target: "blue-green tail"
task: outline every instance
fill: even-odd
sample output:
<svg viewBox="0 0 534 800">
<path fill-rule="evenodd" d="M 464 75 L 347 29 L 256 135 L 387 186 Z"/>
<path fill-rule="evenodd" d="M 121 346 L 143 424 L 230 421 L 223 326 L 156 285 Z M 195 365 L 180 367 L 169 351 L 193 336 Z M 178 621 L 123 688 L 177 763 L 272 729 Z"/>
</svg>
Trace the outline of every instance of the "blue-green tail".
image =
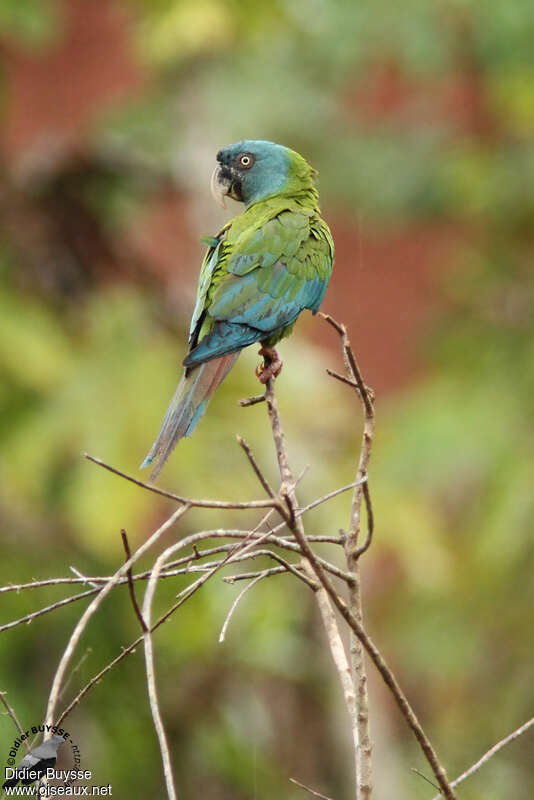
<svg viewBox="0 0 534 800">
<path fill-rule="evenodd" d="M 165 415 L 157 438 L 148 454 L 141 465 L 141 469 L 155 464 L 150 480 L 153 481 L 161 471 L 173 449 L 181 438 L 192 434 L 199 420 L 205 411 L 211 397 L 230 370 L 238 356 L 238 352 L 213 359 L 185 372 Z"/>
</svg>

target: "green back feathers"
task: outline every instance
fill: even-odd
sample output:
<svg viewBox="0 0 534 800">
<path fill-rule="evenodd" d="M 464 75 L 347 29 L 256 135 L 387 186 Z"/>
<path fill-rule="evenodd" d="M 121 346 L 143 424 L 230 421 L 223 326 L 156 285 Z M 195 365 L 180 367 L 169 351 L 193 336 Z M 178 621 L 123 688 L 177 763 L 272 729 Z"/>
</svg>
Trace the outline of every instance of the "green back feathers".
<svg viewBox="0 0 534 800">
<path fill-rule="evenodd" d="M 280 194 L 285 196 L 294 198 L 300 203 L 312 209 L 319 211 L 318 200 L 318 194 L 315 183 L 317 172 L 301 155 L 294 151 L 288 149 L 289 159 L 289 168 L 285 185 L 281 190 Z"/>
</svg>

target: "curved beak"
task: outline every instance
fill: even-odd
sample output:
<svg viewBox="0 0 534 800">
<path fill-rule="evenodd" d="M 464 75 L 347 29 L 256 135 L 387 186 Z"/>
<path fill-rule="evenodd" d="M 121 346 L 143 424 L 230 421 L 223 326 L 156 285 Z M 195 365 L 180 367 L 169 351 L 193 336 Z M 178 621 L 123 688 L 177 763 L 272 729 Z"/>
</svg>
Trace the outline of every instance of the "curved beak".
<svg viewBox="0 0 534 800">
<path fill-rule="evenodd" d="M 212 195 L 216 202 L 224 209 L 226 208 L 225 196 L 229 195 L 232 186 L 232 182 L 231 178 L 224 176 L 220 165 L 215 167 L 211 177 L 210 186 Z"/>
</svg>

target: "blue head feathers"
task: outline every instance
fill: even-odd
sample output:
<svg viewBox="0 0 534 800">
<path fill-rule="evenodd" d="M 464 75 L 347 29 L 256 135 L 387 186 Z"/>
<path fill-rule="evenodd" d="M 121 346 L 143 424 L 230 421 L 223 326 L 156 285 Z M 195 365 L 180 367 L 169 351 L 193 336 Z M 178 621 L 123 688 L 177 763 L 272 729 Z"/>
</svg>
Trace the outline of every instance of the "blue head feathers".
<svg viewBox="0 0 534 800">
<path fill-rule="evenodd" d="M 289 194 L 296 195 L 304 191 L 313 191 L 314 176 L 315 172 L 299 154 L 292 150 L 276 143 L 262 140 L 243 140 L 220 150 L 217 154 L 218 166 L 212 176 L 212 191 L 216 200 L 224 204 L 223 196 L 227 195 L 249 206 L 271 195 Z"/>
</svg>

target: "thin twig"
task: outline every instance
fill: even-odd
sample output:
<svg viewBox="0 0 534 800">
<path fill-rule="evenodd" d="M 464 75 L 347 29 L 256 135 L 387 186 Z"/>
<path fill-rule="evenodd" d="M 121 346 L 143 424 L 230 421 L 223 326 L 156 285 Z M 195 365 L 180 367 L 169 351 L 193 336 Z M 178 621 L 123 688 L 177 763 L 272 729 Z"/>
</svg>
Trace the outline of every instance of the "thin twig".
<svg viewBox="0 0 534 800">
<path fill-rule="evenodd" d="M 361 373 L 355 359 L 347 334 L 346 327 L 327 314 L 319 311 L 319 316 L 321 317 L 337 331 L 341 338 L 344 356 L 349 373 L 348 379 L 354 382 L 364 404 L 366 413 L 373 417 L 374 414 L 373 406 L 374 392 L 370 387 L 366 386 L 362 378 Z"/>
<path fill-rule="evenodd" d="M 362 476 L 360 479 L 330 492 L 296 511 L 297 516 L 301 516 L 308 511 L 313 509 L 325 502 L 349 490 L 364 484 L 367 482 L 367 476 Z M 333 543 L 342 544 L 339 538 L 331 542 Z"/>
<path fill-rule="evenodd" d="M 439 786 L 438 786 L 419 770 L 415 768 L 411 767 L 411 771 L 419 776 L 436 789 L 439 789 Z M 441 797 L 441 794 L 438 796 Z"/>
<path fill-rule="evenodd" d="M 86 583 L 95 589 L 98 588 L 95 583 L 91 581 L 91 579 L 81 573 L 78 569 L 71 565 L 69 568 L 73 573 L 76 576 L 83 582 Z"/>
<path fill-rule="evenodd" d="M 275 553 L 270 551 L 256 551 L 254 550 L 244 555 L 239 555 L 233 558 L 231 562 L 244 560 L 245 558 L 254 557 L 257 555 L 266 555 L 279 563 L 283 569 L 292 574 L 300 580 L 304 581 L 308 586 L 314 590 L 318 588 L 316 582 L 299 569 L 299 565 L 294 565 Z"/>
<path fill-rule="evenodd" d="M 173 500 L 189 507 L 211 508 L 220 510 L 233 509 L 244 509 L 265 508 L 274 507 L 275 503 L 271 500 L 262 500 L 241 502 L 210 500 L 203 500 L 183 497 L 143 482 L 95 457 L 85 453 L 82 455 L 88 460 L 102 467 L 112 473 L 146 490 L 160 495 Z"/>
<path fill-rule="evenodd" d="M 140 623 L 142 631 L 147 634 L 148 628 L 137 602 L 133 582 L 131 566 L 127 571 L 126 575 L 128 583 L 129 593 L 132 605 L 135 613 Z M 125 529 L 121 529 L 121 537 L 127 561 L 131 559 L 131 553 L 127 536 Z"/>
<path fill-rule="evenodd" d="M 290 571 L 294 572 L 296 568 L 277 554 L 268 550 L 254 550 L 243 555 L 236 555 L 233 561 L 241 561 L 246 559 L 264 555 L 276 560 L 283 565 Z M 316 556 L 317 559 L 326 571 L 348 583 L 352 582 L 352 575 L 349 573 L 328 562 L 323 558 Z M 298 545 L 291 543 L 286 543 L 285 548 L 294 552 L 301 552 Z M 254 539 L 253 544 L 257 544 L 260 540 Z M 312 580 L 312 586 L 315 586 L 314 582 Z M 228 549 L 236 546 L 231 545 Z"/>
<path fill-rule="evenodd" d="M 306 583 L 313 589 L 317 588 L 317 583 L 298 570 L 298 565 L 293 565 L 274 552 L 264 549 L 248 551 L 241 553 L 236 551 L 237 545 L 233 544 L 229 546 L 225 546 L 224 550 L 232 554 L 231 563 L 236 563 L 263 556 L 267 556 L 276 561 L 287 571 L 293 574 L 298 578 Z M 196 568 L 196 571 L 200 570 L 204 571 L 223 566 L 228 562 L 224 559 L 220 561 L 207 563 L 200 567 Z M 188 571 L 195 571 L 193 567 Z M 252 545 L 257 544 L 253 540 Z"/>
<path fill-rule="evenodd" d="M 269 574 L 271 570 L 264 570 L 257 575 L 253 580 L 242 589 L 233 602 L 224 621 L 218 640 L 220 643 L 224 642 L 227 629 L 230 621 L 239 603 L 245 594 L 255 585 Z"/>
<path fill-rule="evenodd" d="M 290 782 L 296 785 L 322 800 L 333 800 L 325 795 L 324 795 L 309 787 L 297 780 L 293 778 L 289 778 Z"/>
<path fill-rule="evenodd" d="M 277 575 L 286 574 L 291 574 L 284 566 L 279 566 L 266 569 L 262 571 L 258 571 L 239 573 L 223 577 L 224 582 L 232 585 L 238 581 L 255 579 L 257 577 L 262 576 L 266 578 Z"/>
<path fill-rule="evenodd" d="M 244 451 L 255 473 L 264 489 L 269 496 L 274 499 L 275 498 L 275 494 L 259 466 L 255 458 L 249 445 L 241 436 L 237 436 L 237 440 L 239 444 Z"/>
<path fill-rule="evenodd" d="M 166 559 L 168 551 L 166 550 L 157 559 L 152 570 L 145 592 L 141 619 L 143 623 L 143 636 L 147 685 L 150 708 L 159 744 L 165 781 L 169 800 L 173 800 L 177 798 L 172 767 L 166 735 L 159 706 L 155 676 L 155 672 L 152 637 L 149 626 L 151 621 L 152 605 L 154 594 L 159 576 Z"/>
<path fill-rule="evenodd" d="M 11 718 L 21 737 L 24 736 L 25 732 L 22 727 L 19 721 L 13 708 L 11 707 L 6 698 L 6 691 L 0 691 L 0 700 L 6 709 L 7 715 Z M 27 738 L 24 738 L 24 745 L 28 753 L 31 749 Z"/>
<path fill-rule="evenodd" d="M 81 668 L 83 664 L 86 660 L 92 651 L 92 647 L 88 647 L 83 654 L 76 665 L 72 669 L 67 679 L 65 680 L 61 690 L 58 696 L 58 700 L 61 700 L 66 690 L 70 684 L 73 678 Z"/>
<path fill-rule="evenodd" d="M 241 399 L 238 404 L 242 407 L 247 407 L 252 406 L 265 401 L 265 395 L 260 395 Z"/>
<path fill-rule="evenodd" d="M 504 747 L 519 737 L 534 725 L 534 717 L 533 717 L 510 734 L 498 742 L 483 755 L 479 760 L 453 781 L 451 785 L 454 787 L 458 785 L 477 771 L 498 752 Z M 439 800 L 442 796 L 442 794 L 438 794 L 432 800 Z"/>
<path fill-rule="evenodd" d="M 30 623 L 35 619 L 58 608 L 81 599 L 97 594 L 101 591 L 100 586 L 99 588 L 86 590 L 87 591 L 63 599 L 20 618 L 0 626 L 0 633 L 25 623 Z"/>
<path fill-rule="evenodd" d="M 243 553 L 236 551 L 236 544 L 232 543 L 213 548 L 208 551 L 199 552 L 200 558 L 212 552 L 229 552 L 234 553 L 231 560 L 233 564 L 263 556 L 269 557 L 283 566 L 285 570 L 292 573 L 309 584 L 311 588 L 316 588 L 316 583 L 305 576 L 298 571 L 298 566 L 290 563 L 277 553 L 264 548 L 251 550 L 247 548 Z M 190 557 L 183 557 L 180 562 L 187 561 L 189 565 L 186 569 L 171 571 L 175 574 L 187 574 L 191 572 L 211 569 L 215 566 L 224 566 L 225 561 L 208 562 L 198 567 L 192 566 Z M 350 579 L 350 575 L 324 559 L 319 559 L 326 570 L 335 576 L 346 581 Z M 252 537 L 250 546 L 255 546 L 264 541 L 271 542 L 270 534 L 266 533 L 263 538 Z M 290 543 L 294 546 L 286 547 L 293 552 L 300 552 L 298 545 Z M 171 572 L 162 572 L 160 577 L 167 577 Z"/>
<path fill-rule="evenodd" d="M 362 492 L 366 506 L 367 520 L 368 520 L 366 537 L 362 545 L 357 547 L 354 555 L 356 560 L 365 553 L 372 543 L 374 528 L 374 515 L 367 476 L 362 483 Z"/>
<path fill-rule="evenodd" d="M 339 373 L 332 370 L 326 367 L 326 372 L 332 377 L 343 383 L 347 384 L 353 388 L 358 389 L 356 382 Z"/>
</svg>

